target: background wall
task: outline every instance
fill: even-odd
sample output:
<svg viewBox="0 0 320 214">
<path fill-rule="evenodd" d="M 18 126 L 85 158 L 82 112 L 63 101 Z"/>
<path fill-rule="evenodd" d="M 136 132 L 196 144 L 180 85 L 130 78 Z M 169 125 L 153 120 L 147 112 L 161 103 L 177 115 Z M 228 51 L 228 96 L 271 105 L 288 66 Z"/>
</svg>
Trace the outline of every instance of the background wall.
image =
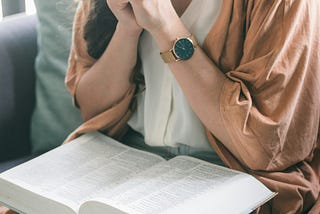
<svg viewBox="0 0 320 214">
<path fill-rule="evenodd" d="M 36 12 L 33 0 L 0 0 L 0 20 L 4 19 L 3 18 L 3 17 L 19 13 L 33 14 Z"/>
</svg>

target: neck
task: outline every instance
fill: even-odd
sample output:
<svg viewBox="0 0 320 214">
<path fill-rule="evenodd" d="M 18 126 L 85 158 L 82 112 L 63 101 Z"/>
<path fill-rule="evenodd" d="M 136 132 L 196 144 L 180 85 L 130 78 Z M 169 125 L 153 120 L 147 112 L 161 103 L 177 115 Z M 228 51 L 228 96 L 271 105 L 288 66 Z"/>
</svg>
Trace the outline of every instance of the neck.
<svg viewBox="0 0 320 214">
<path fill-rule="evenodd" d="M 172 2 L 172 4 L 176 11 L 179 16 L 181 16 L 187 8 L 191 2 L 193 0 L 171 0 Z"/>
</svg>

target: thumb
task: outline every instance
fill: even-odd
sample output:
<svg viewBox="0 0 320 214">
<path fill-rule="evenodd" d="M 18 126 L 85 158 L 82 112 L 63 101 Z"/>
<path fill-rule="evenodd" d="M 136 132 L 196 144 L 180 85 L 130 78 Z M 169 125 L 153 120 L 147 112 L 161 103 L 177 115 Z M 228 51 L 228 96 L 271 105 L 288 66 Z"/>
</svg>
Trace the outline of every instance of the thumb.
<svg viewBox="0 0 320 214">
<path fill-rule="evenodd" d="M 19 214 L 13 211 L 8 209 L 8 208 L 1 206 L 0 207 L 0 214 Z"/>
</svg>

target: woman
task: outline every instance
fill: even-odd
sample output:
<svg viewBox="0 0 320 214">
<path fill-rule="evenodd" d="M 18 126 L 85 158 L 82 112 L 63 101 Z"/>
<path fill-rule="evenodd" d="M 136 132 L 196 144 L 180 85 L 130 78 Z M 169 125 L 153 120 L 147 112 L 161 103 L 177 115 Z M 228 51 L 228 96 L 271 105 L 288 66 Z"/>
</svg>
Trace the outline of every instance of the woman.
<svg viewBox="0 0 320 214">
<path fill-rule="evenodd" d="M 246 0 L 240 1 L 222 0 L 83 0 L 79 5 L 75 21 L 73 43 L 66 80 L 66 84 L 80 109 L 85 123 L 69 136 L 68 141 L 83 133 L 94 130 L 100 130 L 133 146 L 159 153 L 168 158 L 181 153 L 181 148 L 188 148 L 188 155 L 193 155 L 220 164 L 220 159 L 228 167 L 248 172 L 257 177 L 273 191 L 279 192 L 278 196 L 260 209 L 260 213 L 319 213 L 320 139 L 319 128 L 320 106 L 320 63 L 318 59 L 320 55 L 320 30 L 316 22 L 320 13 L 320 5 L 318 0 L 303 1 L 297 0 Z"/>
<path fill-rule="evenodd" d="M 311 210 L 319 195 L 320 155 L 319 119 L 320 109 L 320 77 L 319 46 L 320 30 L 316 21 L 320 13 L 320 5 L 318 0 L 305 1 L 263 0 L 256 1 L 208 0 L 109 0 L 100 0 L 85 0 L 80 3 L 74 26 L 74 40 L 66 82 L 67 86 L 74 97 L 86 122 L 71 135 L 68 140 L 88 131 L 99 129 L 112 136 L 120 138 L 125 142 L 132 138 L 137 139 L 136 131 L 144 136 L 145 143 L 154 147 L 135 145 L 143 148 L 173 147 L 186 146 L 193 151 L 188 155 L 203 154 L 211 161 L 219 163 L 218 155 L 227 166 L 253 174 L 274 191 L 279 192 L 278 196 L 262 208 L 260 212 L 287 213 L 302 213 Z M 178 49 L 177 57 L 169 50 L 173 48 Z M 317 204 L 312 211 L 318 214 L 320 209 Z M 141 83 L 139 75 L 143 74 L 145 81 Z M 174 46 L 176 38 L 183 38 Z M 188 59 L 175 60 L 179 57 Z M 143 85 L 147 88 L 143 92 Z"/>
<path fill-rule="evenodd" d="M 179 147 L 181 143 L 203 154 L 214 162 L 219 162 L 216 153 L 227 166 L 253 174 L 274 191 L 279 192 L 278 196 L 263 208 L 260 212 L 287 213 L 303 213 L 311 209 L 319 196 L 320 146 L 319 130 L 320 98 L 319 25 L 315 23 L 320 13 L 320 5 L 318 0 L 305 1 L 261 0 L 257 1 L 207 0 L 107 0 L 107 4 L 102 0 L 85 0 L 80 3 L 74 26 L 74 40 L 66 83 L 81 110 L 85 123 L 70 136 L 69 140 L 82 133 L 98 129 L 125 142 L 133 136 L 138 136 L 132 129 L 144 136 L 145 143 L 153 147 Z M 181 48 L 181 56 L 172 56 L 173 43 L 178 38 L 190 39 L 192 34 L 195 38 L 188 47 L 189 41 L 179 40 L 187 46 Z M 139 74 L 143 74 L 145 81 L 141 83 Z M 184 57 L 189 59 L 174 61 L 178 57 Z M 147 88 L 143 92 L 143 84 Z M 127 132 L 129 124 L 131 131 Z M 188 55 L 188 51 L 194 52 Z"/>
</svg>

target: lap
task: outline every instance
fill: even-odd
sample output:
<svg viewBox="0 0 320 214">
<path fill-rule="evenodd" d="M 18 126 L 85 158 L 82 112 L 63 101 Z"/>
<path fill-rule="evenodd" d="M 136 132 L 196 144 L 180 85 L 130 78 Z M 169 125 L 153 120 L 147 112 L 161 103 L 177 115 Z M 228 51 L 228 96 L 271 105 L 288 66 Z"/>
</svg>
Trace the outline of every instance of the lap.
<svg viewBox="0 0 320 214">
<path fill-rule="evenodd" d="M 170 159 L 178 155 L 185 155 L 197 158 L 212 163 L 219 165 L 224 166 L 224 164 L 214 150 L 210 151 L 205 151 L 195 148 L 189 146 L 184 144 L 179 144 L 179 146 L 177 147 L 159 146 L 152 146 L 148 145 L 145 143 L 143 135 L 137 132 L 130 128 L 129 130 L 123 138 L 122 141 L 124 144 L 137 149 L 153 153 L 161 156 L 166 159 Z"/>
</svg>

